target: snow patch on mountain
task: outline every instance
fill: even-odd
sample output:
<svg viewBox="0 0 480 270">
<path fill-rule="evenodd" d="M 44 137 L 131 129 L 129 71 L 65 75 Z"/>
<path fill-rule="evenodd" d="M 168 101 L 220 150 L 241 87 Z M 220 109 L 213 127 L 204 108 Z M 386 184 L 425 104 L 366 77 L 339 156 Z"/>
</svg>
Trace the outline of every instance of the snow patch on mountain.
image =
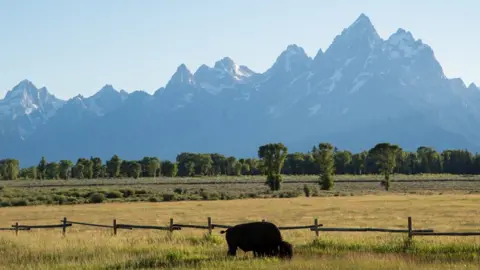
<svg viewBox="0 0 480 270">
<path fill-rule="evenodd" d="M 413 58 L 419 53 L 427 47 L 419 40 L 415 40 L 413 36 L 410 32 L 403 29 L 399 28 L 396 33 L 395 33 L 389 37 L 385 44 L 385 49 L 388 50 L 391 59 L 397 59 L 402 57 L 407 58 Z"/>
</svg>

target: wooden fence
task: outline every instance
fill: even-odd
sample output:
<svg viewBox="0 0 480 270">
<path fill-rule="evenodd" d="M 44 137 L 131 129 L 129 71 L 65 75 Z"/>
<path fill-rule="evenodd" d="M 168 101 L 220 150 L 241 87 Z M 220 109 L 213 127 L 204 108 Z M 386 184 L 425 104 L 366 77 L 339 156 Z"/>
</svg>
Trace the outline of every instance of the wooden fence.
<svg viewBox="0 0 480 270">
<path fill-rule="evenodd" d="M 211 217 L 207 217 L 207 225 L 175 224 L 171 217 L 168 226 L 138 225 L 117 223 L 116 219 L 113 220 L 112 225 L 85 223 L 87 222 L 69 221 L 65 216 L 60 222 L 62 224 L 38 225 L 20 225 L 18 222 L 9 228 L 0 228 L 0 231 L 15 231 L 16 236 L 21 231 L 29 231 L 33 229 L 42 229 L 61 228 L 64 236 L 66 235 L 67 227 L 71 227 L 75 225 L 97 227 L 109 229 L 113 229 L 113 235 L 117 235 L 119 229 L 131 230 L 136 229 L 162 230 L 172 232 L 177 230 L 181 230 L 185 228 L 208 230 L 208 234 L 211 234 L 215 228 L 229 228 L 234 225 L 225 225 L 213 223 Z M 293 226 L 279 226 L 279 230 L 299 230 L 306 229 L 314 232 L 316 237 L 319 237 L 319 232 L 376 232 L 399 233 L 408 233 L 408 238 L 412 239 L 415 236 L 480 236 L 480 232 L 436 232 L 432 229 L 421 229 L 413 230 L 412 218 L 408 216 L 407 225 L 407 229 L 370 228 L 329 228 L 323 227 L 323 224 L 319 224 L 317 218 L 314 219 L 313 225 Z"/>
</svg>

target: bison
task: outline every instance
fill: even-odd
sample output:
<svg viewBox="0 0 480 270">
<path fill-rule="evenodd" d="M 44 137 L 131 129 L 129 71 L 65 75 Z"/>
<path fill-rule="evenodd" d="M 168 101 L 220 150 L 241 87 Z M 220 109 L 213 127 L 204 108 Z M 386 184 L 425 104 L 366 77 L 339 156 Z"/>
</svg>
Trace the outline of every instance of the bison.
<svg viewBox="0 0 480 270">
<path fill-rule="evenodd" d="M 221 232 L 223 235 L 225 232 L 228 246 L 228 255 L 235 256 L 237 248 L 239 248 L 245 252 L 253 251 L 255 257 L 264 256 L 278 256 L 281 258 L 286 258 L 291 259 L 293 255 L 293 248 L 291 244 L 283 240 L 280 231 L 277 226 L 272 223 L 271 222 L 260 222 L 255 222 L 240 224 Z"/>
</svg>

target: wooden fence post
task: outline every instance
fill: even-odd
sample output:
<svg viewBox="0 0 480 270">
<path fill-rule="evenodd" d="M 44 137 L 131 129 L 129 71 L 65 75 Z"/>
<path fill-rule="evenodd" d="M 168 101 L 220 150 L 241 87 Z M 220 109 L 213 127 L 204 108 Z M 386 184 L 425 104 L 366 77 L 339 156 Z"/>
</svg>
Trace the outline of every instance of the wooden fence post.
<svg viewBox="0 0 480 270">
<path fill-rule="evenodd" d="M 67 219 L 65 216 L 63 219 L 63 222 L 62 233 L 64 237 L 66 235 Z"/>
<path fill-rule="evenodd" d="M 169 230 L 171 234 L 172 232 L 173 234 L 173 218 L 170 218 Z"/>
<path fill-rule="evenodd" d="M 16 222 L 15 227 L 15 232 L 16 236 L 18 236 L 19 226 L 18 227 L 18 222 Z"/>
<path fill-rule="evenodd" d="M 207 219 L 208 225 L 208 232 L 210 236 L 212 233 L 212 224 L 211 217 L 208 217 L 208 221 Z"/>
<path fill-rule="evenodd" d="M 412 227 L 412 219 L 409 215 L 408 220 L 408 238 L 411 240 L 413 236 Z"/>
<path fill-rule="evenodd" d="M 113 229 L 114 235 L 117 235 L 117 223 L 116 219 L 113 219 Z"/>
<path fill-rule="evenodd" d="M 314 219 L 315 233 L 317 238 L 319 237 L 318 224 L 318 218 L 316 218 Z"/>
</svg>

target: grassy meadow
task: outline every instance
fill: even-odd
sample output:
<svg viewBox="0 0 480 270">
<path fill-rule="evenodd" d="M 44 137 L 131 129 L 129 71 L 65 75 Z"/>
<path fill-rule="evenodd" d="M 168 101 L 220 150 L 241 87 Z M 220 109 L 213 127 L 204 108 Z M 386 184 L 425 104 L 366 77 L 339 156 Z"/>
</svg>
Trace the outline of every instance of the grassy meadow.
<svg viewBox="0 0 480 270">
<path fill-rule="evenodd" d="M 236 258 L 226 258 L 227 245 L 219 229 L 215 229 L 212 236 L 205 236 L 206 231 L 186 228 L 171 235 L 164 231 L 138 230 L 119 230 L 117 237 L 112 235 L 112 229 L 107 229 L 74 225 L 68 228 L 66 237 L 62 238 L 61 229 L 20 231 L 18 237 L 12 232 L 0 231 L 0 269 L 187 269 L 191 268 L 204 269 L 478 269 L 480 262 L 480 237 L 415 237 L 413 243 L 407 248 L 404 234 L 332 232 L 322 232 L 317 240 L 313 232 L 307 230 L 283 231 L 284 238 L 294 245 L 294 257 L 291 262 L 274 259 L 253 259 L 251 254 L 239 251 Z M 437 231 L 480 231 L 480 194 L 436 194 L 428 196 L 415 194 L 378 194 L 359 196 L 276 198 L 212 201 L 183 201 L 152 203 L 148 202 L 12 207 L 3 208 L 0 212 L 0 227 L 9 227 L 16 222 L 29 225 L 58 223 L 64 216 L 73 221 L 110 224 L 115 217 L 119 223 L 150 225 L 167 225 L 171 216 L 175 223 L 190 224 L 205 224 L 209 215 L 214 223 L 232 225 L 243 222 L 265 219 L 273 222 L 280 226 L 311 225 L 316 216 L 325 227 L 364 227 L 407 228 L 407 216 L 412 216 L 414 229 L 433 229 Z"/>
<path fill-rule="evenodd" d="M 0 207 L 39 205 L 62 205 L 83 204 L 93 202 L 155 202 L 178 201 L 228 200 L 254 198 L 289 198 L 309 196 L 316 197 L 370 195 L 403 194 L 421 194 L 425 195 L 444 194 L 480 194 L 480 176 L 442 175 L 395 175 L 390 191 L 386 192 L 380 184 L 381 176 L 375 175 L 363 175 L 359 176 L 345 175 L 335 175 L 335 188 L 329 192 L 320 190 L 318 182 L 318 176 L 299 176 L 285 175 L 281 190 L 276 192 L 271 192 L 265 184 L 265 176 L 220 177 L 127 179 L 71 180 L 34 180 L 0 181 Z M 101 193 L 101 200 L 93 201 L 91 197 L 95 193 Z"/>
</svg>

